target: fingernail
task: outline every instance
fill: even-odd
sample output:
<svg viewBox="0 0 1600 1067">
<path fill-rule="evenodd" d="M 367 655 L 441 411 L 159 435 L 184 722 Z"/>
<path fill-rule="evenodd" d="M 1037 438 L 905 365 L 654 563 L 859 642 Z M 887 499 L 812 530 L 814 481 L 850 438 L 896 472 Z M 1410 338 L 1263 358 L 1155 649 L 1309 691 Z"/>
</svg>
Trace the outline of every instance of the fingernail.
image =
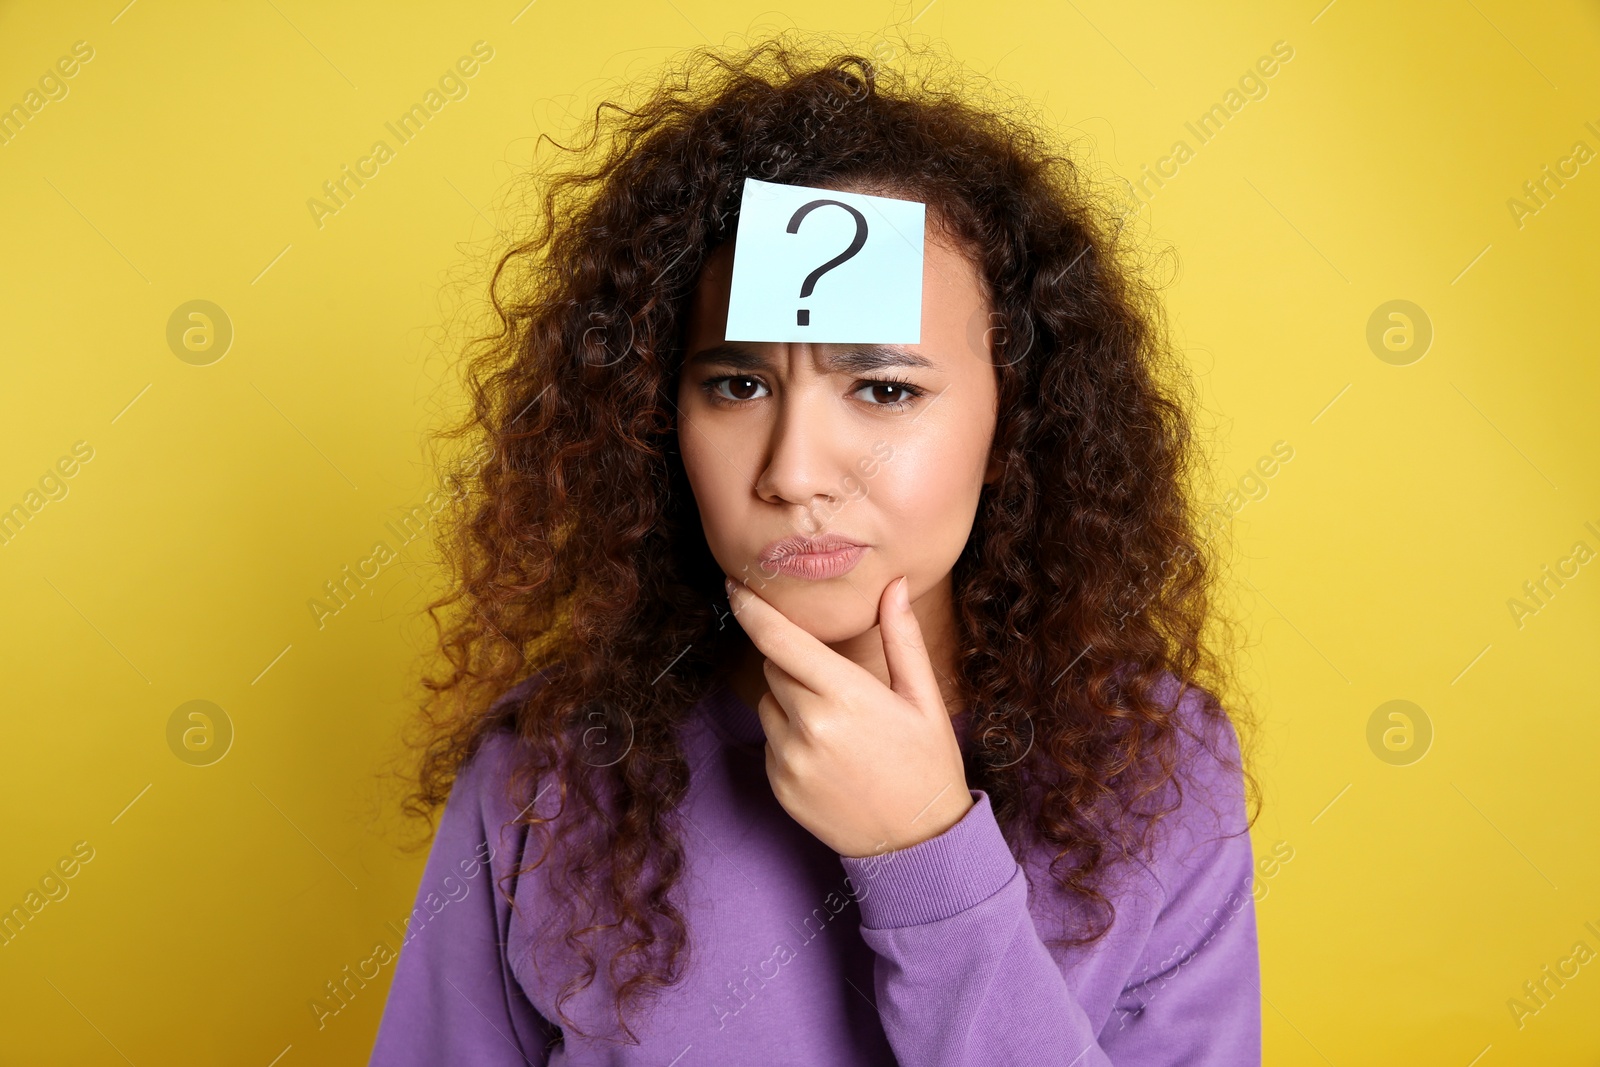
<svg viewBox="0 0 1600 1067">
<path fill-rule="evenodd" d="M 909 610 L 909 606 L 908 578 L 902 576 L 896 598 L 899 606 L 901 610 Z"/>
<path fill-rule="evenodd" d="M 735 583 L 731 577 L 725 577 L 725 590 L 730 598 L 734 595 L 735 589 Z"/>
</svg>

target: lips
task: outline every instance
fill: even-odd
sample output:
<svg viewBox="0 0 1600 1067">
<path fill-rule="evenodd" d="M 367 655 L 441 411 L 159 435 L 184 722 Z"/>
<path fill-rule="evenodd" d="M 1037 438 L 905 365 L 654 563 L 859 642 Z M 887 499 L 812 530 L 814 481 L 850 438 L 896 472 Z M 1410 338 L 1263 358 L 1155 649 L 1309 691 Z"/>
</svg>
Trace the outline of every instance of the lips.
<svg viewBox="0 0 1600 1067">
<path fill-rule="evenodd" d="M 839 535 L 827 535 L 818 538 L 788 537 L 769 543 L 760 553 L 759 566 L 770 578 L 780 574 L 795 578 L 816 581 L 841 577 L 851 571 L 868 550 L 868 546 Z"/>
<path fill-rule="evenodd" d="M 773 541 L 763 548 L 758 558 L 762 563 L 775 564 L 788 557 L 808 555 L 823 555 L 850 549 L 867 547 L 858 542 L 838 535 L 826 535 L 820 538 L 788 537 Z"/>
</svg>

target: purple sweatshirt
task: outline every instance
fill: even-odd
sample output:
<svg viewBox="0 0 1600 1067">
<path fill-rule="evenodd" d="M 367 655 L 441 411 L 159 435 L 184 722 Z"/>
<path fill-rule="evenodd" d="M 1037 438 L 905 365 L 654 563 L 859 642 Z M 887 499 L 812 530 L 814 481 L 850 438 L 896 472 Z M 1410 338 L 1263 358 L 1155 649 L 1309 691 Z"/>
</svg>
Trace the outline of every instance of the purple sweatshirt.
<svg viewBox="0 0 1600 1067">
<path fill-rule="evenodd" d="M 696 705 L 683 734 L 692 779 L 682 810 L 690 962 L 684 979 L 627 1017 L 640 1045 L 562 1035 L 553 1004 L 564 975 L 539 972 L 527 959 L 531 925 L 550 913 L 544 866 L 506 883 L 518 910 L 495 887 L 516 861 L 536 859 L 538 844 L 503 797 L 511 734 L 492 737 L 459 773 L 434 839 L 370 1062 L 374 1065 L 777 1065 L 934 1067 L 1260 1064 L 1260 1003 L 1252 860 L 1240 776 L 1185 733 L 1180 752 L 1186 771 L 1182 805 L 1158 823 L 1154 861 L 1119 864 L 1120 877 L 1102 889 L 1116 906 L 1115 923 L 1098 942 L 1074 950 L 1045 945 L 1077 909 L 1056 886 L 1043 848 L 1015 858 L 981 789 L 962 820 L 934 838 L 871 858 L 841 857 L 792 820 L 776 801 L 767 780 L 760 717 L 723 685 Z M 594 982 L 563 1005 L 586 1032 L 618 1035 L 603 953 Z M 1210 747 L 1237 762 L 1234 731 L 1213 728 Z M 1180 720 L 1195 729 L 1198 694 L 1192 689 L 1179 704 Z M 535 800 L 541 814 L 554 813 L 556 789 Z"/>
</svg>

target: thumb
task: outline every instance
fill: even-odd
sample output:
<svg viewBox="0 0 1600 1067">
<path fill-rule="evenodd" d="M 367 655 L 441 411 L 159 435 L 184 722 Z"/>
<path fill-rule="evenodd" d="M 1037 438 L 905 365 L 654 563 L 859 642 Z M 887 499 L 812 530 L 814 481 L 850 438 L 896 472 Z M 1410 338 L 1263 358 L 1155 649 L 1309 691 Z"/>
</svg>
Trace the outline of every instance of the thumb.
<svg viewBox="0 0 1600 1067">
<path fill-rule="evenodd" d="M 890 689 L 919 708 L 930 709 L 943 705 L 919 623 L 909 604 L 909 578 L 903 577 L 887 586 L 880 600 L 879 613 L 879 627 L 891 683 Z"/>
</svg>

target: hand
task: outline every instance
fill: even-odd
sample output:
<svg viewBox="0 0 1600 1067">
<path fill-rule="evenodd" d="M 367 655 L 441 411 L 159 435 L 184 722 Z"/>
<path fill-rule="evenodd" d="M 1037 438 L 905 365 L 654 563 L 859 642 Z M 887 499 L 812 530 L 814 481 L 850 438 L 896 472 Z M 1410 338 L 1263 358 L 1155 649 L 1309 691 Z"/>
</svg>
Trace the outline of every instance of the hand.
<svg viewBox="0 0 1600 1067">
<path fill-rule="evenodd" d="M 889 584 L 879 600 L 878 622 L 891 681 L 888 687 L 867 670 L 828 648 L 743 584 L 727 582 L 732 609 L 749 638 L 766 657 L 764 671 L 770 691 L 756 708 L 766 734 L 766 769 L 776 799 L 796 821 L 842 856 L 859 857 L 905 848 L 944 832 L 972 808 L 960 748 L 902 578 Z"/>
</svg>

